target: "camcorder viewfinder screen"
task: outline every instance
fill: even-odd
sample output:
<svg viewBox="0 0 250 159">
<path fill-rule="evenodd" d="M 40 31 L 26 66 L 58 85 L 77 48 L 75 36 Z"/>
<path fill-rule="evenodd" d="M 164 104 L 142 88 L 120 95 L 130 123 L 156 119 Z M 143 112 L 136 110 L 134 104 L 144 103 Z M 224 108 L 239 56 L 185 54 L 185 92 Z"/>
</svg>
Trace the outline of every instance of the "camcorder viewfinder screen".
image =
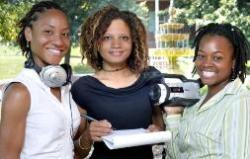
<svg viewBox="0 0 250 159">
<path fill-rule="evenodd" d="M 170 91 L 174 93 L 183 93 L 184 91 L 182 87 L 170 87 Z"/>
</svg>

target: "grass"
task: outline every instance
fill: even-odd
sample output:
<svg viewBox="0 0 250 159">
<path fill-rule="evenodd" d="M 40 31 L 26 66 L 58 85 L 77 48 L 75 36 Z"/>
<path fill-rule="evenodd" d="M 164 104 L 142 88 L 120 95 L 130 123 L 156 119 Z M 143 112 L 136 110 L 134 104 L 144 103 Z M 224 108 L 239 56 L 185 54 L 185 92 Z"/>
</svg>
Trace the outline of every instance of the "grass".
<svg viewBox="0 0 250 159">
<path fill-rule="evenodd" d="M 26 59 L 21 53 L 17 46 L 7 45 L 0 44 L 0 80 L 3 80 L 12 78 L 16 76 L 21 70 L 23 68 L 24 62 Z M 84 73 L 88 73 L 93 72 L 90 67 L 85 64 L 87 63 L 82 64 L 81 61 L 81 56 L 79 47 L 75 47 L 71 49 L 71 54 L 70 63 L 73 69 L 73 73 L 78 74 Z"/>
<path fill-rule="evenodd" d="M 5 79 L 9 79 L 15 77 L 20 71 L 23 67 L 25 59 L 26 58 L 22 56 L 20 51 L 18 47 L 16 46 L 1 44 L 0 42 L 0 81 Z M 88 66 L 87 67 L 86 61 L 83 65 L 81 62 L 81 56 L 79 47 L 72 47 L 71 52 L 71 54 L 70 63 L 73 69 L 73 73 L 75 74 L 90 73 L 94 71 Z M 249 60 L 247 65 L 248 67 L 248 74 L 250 74 L 250 61 Z M 183 65 L 180 66 L 185 68 L 186 71 L 187 67 L 188 66 L 181 66 Z M 185 65 L 183 62 L 181 63 L 184 65 Z"/>
<path fill-rule="evenodd" d="M 23 67 L 23 62 L 24 64 L 25 58 L 22 56 L 19 55 L 15 56 L 0 56 L 0 80 L 3 79 L 7 79 L 12 78 L 16 76 L 18 72 L 20 72 Z"/>
</svg>

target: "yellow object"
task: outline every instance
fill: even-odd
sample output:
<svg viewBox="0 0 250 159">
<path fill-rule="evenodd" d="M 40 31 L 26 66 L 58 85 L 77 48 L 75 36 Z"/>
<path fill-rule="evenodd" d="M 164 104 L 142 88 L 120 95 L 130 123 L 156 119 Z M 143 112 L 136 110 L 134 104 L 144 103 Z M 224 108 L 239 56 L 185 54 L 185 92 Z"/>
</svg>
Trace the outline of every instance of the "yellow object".
<svg viewBox="0 0 250 159">
<path fill-rule="evenodd" d="M 156 38 L 160 41 L 164 41 L 166 42 L 171 41 L 175 41 L 188 40 L 189 38 L 189 34 L 179 33 L 169 33 L 167 34 L 161 35 L 157 35 Z"/>
<path fill-rule="evenodd" d="M 160 28 L 171 29 L 176 30 L 180 29 L 184 27 L 184 24 L 182 23 L 163 23 L 165 24 L 160 24 Z"/>
<path fill-rule="evenodd" d="M 194 50 L 190 48 L 162 48 L 160 49 L 156 49 L 153 55 L 151 56 L 162 57 L 190 57 L 194 56 Z"/>
</svg>

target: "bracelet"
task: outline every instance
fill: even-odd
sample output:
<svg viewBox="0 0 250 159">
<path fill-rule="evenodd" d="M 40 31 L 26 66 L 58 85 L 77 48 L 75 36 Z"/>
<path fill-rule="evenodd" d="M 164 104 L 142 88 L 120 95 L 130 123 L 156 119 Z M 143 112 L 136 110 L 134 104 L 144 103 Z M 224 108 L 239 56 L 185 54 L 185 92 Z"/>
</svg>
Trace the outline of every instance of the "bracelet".
<svg viewBox="0 0 250 159">
<path fill-rule="evenodd" d="M 78 140 L 78 144 L 80 149 L 85 150 L 86 150 L 90 149 L 91 145 L 91 144 L 86 145 L 88 144 L 81 145 L 81 140 L 82 136 L 80 136 Z"/>
</svg>

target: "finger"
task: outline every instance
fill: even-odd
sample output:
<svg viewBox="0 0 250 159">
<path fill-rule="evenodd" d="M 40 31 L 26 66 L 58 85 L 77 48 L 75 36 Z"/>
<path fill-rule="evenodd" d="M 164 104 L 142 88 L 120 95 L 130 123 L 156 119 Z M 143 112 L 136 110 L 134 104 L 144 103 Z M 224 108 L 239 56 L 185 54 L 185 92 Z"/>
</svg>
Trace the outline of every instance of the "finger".
<svg viewBox="0 0 250 159">
<path fill-rule="evenodd" d="M 153 132 L 160 131 L 159 127 L 153 124 L 152 124 L 148 127 L 148 131 Z"/>
<path fill-rule="evenodd" d="M 90 127 L 90 131 L 95 132 L 95 131 L 97 132 L 108 133 L 112 131 L 112 127 L 110 123 L 106 121 L 93 121 L 92 123 L 91 121 Z"/>
<path fill-rule="evenodd" d="M 93 141 L 100 141 L 102 140 L 102 136 L 108 135 L 112 130 L 110 126 L 112 125 L 106 121 L 94 121 L 90 123 L 90 128 L 89 126 L 90 134 L 90 135 Z"/>
</svg>

